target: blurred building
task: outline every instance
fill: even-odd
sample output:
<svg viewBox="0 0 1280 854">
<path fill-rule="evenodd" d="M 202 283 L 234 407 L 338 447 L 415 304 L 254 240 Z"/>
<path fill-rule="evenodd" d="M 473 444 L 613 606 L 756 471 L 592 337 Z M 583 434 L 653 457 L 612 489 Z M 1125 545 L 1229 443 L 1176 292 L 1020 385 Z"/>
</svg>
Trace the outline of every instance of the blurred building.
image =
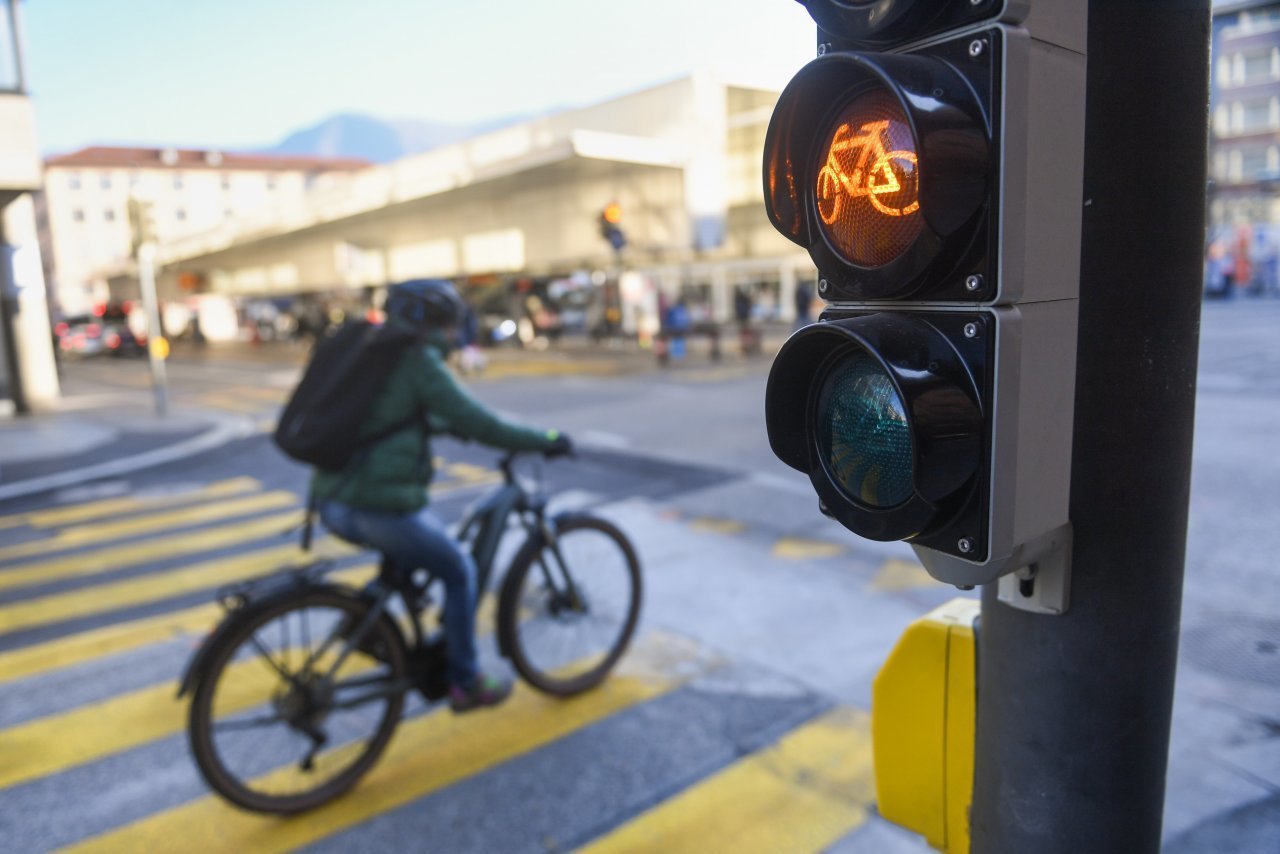
<svg viewBox="0 0 1280 854">
<path fill-rule="evenodd" d="M 162 148 L 90 147 L 45 161 L 44 190 L 40 213 L 52 293 L 64 315 L 83 313 L 108 297 L 107 277 L 131 263 L 130 197 L 151 202 L 157 240 L 169 241 L 268 212 L 268 216 L 284 221 L 305 210 L 308 194 L 333 180 L 369 165 L 363 160 L 285 157 L 204 150 Z"/>
<path fill-rule="evenodd" d="M 33 108 L 27 93 L 18 0 L 0 0 L 0 388 L 0 395 L 20 411 L 52 404 L 59 394 L 32 193 L 40 189 L 41 175 Z"/>
<path fill-rule="evenodd" d="M 222 218 L 209 230 L 163 241 L 159 253 L 161 298 L 173 300 L 196 294 L 240 301 L 268 298 L 280 304 L 300 295 L 369 294 L 388 283 L 418 277 L 449 277 L 471 284 L 571 282 L 613 286 L 627 303 L 624 323 L 630 332 L 654 323 L 659 304 L 682 297 L 697 303 L 704 319 L 731 320 L 735 288 L 749 289 L 763 312 L 789 320 L 797 280 L 813 276 L 807 254 L 779 236 L 767 222 L 762 204 L 761 151 L 777 92 L 738 85 L 706 73 L 696 74 L 588 107 L 555 113 L 347 176 L 349 180 L 308 187 L 305 204 L 259 210 L 247 216 Z M 600 226 L 602 211 L 614 204 L 622 239 L 610 241 Z M 126 272 L 111 281 L 116 294 L 127 298 L 135 285 Z"/>
<path fill-rule="evenodd" d="M 1217 0 L 1213 3 L 1210 159 L 1209 219 L 1211 229 L 1219 232 L 1244 224 L 1280 223 L 1280 3 L 1263 0 Z"/>
</svg>

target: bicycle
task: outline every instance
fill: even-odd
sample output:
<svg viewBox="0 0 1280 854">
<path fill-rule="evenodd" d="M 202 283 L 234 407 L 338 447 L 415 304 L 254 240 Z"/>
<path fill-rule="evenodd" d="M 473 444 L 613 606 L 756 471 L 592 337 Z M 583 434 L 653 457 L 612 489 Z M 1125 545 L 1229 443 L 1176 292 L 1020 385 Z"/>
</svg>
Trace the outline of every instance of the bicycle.
<svg viewBox="0 0 1280 854">
<path fill-rule="evenodd" d="M 919 210 L 919 201 L 911 185 L 904 186 L 909 177 L 913 180 L 917 164 L 917 155 L 911 150 L 887 150 L 885 143 L 891 122 L 887 120 L 865 123 L 855 135 L 848 124 L 839 125 L 829 149 L 826 162 L 818 174 L 818 209 L 823 221 L 830 225 L 839 219 L 844 197 L 852 201 L 865 197 L 874 209 L 887 216 L 898 217 L 910 215 Z M 910 189 L 909 203 L 902 207 L 893 207 L 880 200 L 882 196 L 894 196 Z M 858 153 L 853 162 L 853 174 L 849 175 L 838 156 L 853 150 Z M 898 178 L 899 170 L 903 175 L 903 181 Z"/>
<path fill-rule="evenodd" d="M 443 632 L 430 626 L 433 578 L 428 567 L 400 573 L 384 555 L 376 578 L 360 589 L 325 578 L 335 567 L 327 560 L 225 589 L 217 596 L 227 614 L 193 656 L 181 681 L 178 696 L 192 695 L 187 734 L 198 769 L 211 788 L 234 805 L 257 812 L 288 814 L 312 809 L 348 791 L 378 760 L 400 720 L 407 692 L 416 689 L 429 703 L 443 698 L 448 690 Z M 498 597 L 495 620 L 498 649 L 525 682 L 549 695 L 567 698 L 602 683 L 625 651 L 638 621 L 643 586 L 639 561 L 628 538 L 614 525 L 588 512 L 547 515 L 548 498 L 541 475 L 527 484 L 513 470 L 518 454 L 506 454 L 499 463 L 503 481 L 466 514 L 456 537 L 470 548 L 477 567 L 477 604 L 484 600 L 502 537 L 514 516 L 527 535 L 506 569 Z M 398 621 L 390 609 L 397 597 L 404 608 Z M 596 644 L 571 643 L 599 638 Z"/>
</svg>

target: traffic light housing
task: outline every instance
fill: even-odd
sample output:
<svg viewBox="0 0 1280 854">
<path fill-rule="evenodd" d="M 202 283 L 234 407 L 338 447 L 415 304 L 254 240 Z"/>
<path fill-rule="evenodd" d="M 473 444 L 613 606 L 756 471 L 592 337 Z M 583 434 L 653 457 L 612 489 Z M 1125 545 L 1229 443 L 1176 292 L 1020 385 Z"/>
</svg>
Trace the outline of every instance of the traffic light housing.
<svg viewBox="0 0 1280 854">
<path fill-rule="evenodd" d="M 1082 190 L 1085 11 L 1076 0 L 869 3 L 840 0 L 802 0 L 818 25 L 819 57 L 800 70 L 780 96 L 766 138 L 763 172 L 766 212 L 778 232 L 808 251 L 819 272 L 819 293 L 829 303 L 819 322 L 797 331 L 778 353 L 766 391 L 766 421 L 771 447 L 783 462 L 809 475 L 825 512 L 862 537 L 910 542 L 934 578 L 968 588 L 1029 567 L 1064 567 L 1069 551 L 1068 512 Z M 1019 583 L 1007 588 L 1012 603 L 1035 610 L 1061 611 L 1066 586 Z"/>
<path fill-rule="evenodd" d="M 622 217 L 622 208 L 617 202 L 610 202 L 601 212 L 599 216 L 599 226 L 601 235 L 612 247 L 616 251 L 620 251 L 625 247 L 627 240 L 621 227 Z"/>
</svg>

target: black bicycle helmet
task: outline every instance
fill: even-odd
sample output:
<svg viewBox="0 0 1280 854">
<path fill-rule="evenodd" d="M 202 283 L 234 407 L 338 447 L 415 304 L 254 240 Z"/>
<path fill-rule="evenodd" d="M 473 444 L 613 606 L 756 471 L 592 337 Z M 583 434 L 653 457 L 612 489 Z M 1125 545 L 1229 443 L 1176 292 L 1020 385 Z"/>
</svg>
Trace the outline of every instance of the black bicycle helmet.
<svg viewBox="0 0 1280 854">
<path fill-rule="evenodd" d="M 384 308 L 387 315 L 401 318 L 421 328 L 451 328 L 459 323 L 465 311 L 463 301 L 452 284 L 446 280 L 423 279 L 394 284 L 389 290 Z"/>
</svg>

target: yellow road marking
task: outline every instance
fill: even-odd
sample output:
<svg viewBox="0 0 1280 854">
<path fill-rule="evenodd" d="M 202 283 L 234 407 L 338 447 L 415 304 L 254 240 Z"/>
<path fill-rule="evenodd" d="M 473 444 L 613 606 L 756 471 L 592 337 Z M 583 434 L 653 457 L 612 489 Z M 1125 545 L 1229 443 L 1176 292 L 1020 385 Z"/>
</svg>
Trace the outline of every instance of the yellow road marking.
<svg viewBox="0 0 1280 854">
<path fill-rule="evenodd" d="M 688 527 L 697 532 L 712 533 L 726 535 L 731 535 L 740 533 L 746 529 L 746 525 L 740 521 L 707 517 L 691 519 Z"/>
<path fill-rule="evenodd" d="M 498 473 L 493 470 L 482 466 L 461 462 L 446 465 L 446 473 L 451 477 L 457 480 L 467 482 L 492 481 Z"/>
<path fill-rule="evenodd" d="M 932 585 L 936 582 L 919 563 L 911 560 L 895 559 L 886 560 L 870 583 L 871 589 L 882 592 L 893 592 Z"/>
<path fill-rule="evenodd" d="M 590 854 L 661 851 L 699 854 L 710 849 L 736 852 L 817 852 L 825 849 L 864 822 L 874 795 L 869 719 L 865 713 L 840 708 L 788 734 L 780 742 L 728 767 L 582 849 Z"/>
<path fill-rule="evenodd" d="M 175 734 L 185 727 L 186 704 L 176 701 L 178 686 L 176 680 L 138 690 L 59 714 L 32 721 L 0 731 L 0 790 L 93 761 Z M 230 666 L 216 696 L 218 715 L 228 715 L 264 703 L 280 679 L 263 660 L 253 657 Z M 354 667 L 340 672 L 352 676 L 358 671 Z"/>
<path fill-rule="evenodd" d="M 210 590 L 226 584 L 241 581 L 311 560 L 313 556 L 300 551 L 295 544 L 287 544 L 240 555 L 214 559 L 187 567 L 0 606 L 0 634 L 162 600 L 184 594 Z"/>
<path fill-rule="evenodd" d="M 22 648 L 0 653 L 0 684 L 34 675 L 47 673 L 96 659 L 180 637 L 204 633 L 212 629 L 224 612 L 219 604 L 211 603 L 156 616 L 117 624 Z M 368 572 L 364 569 L 339 571 L 326 575 L 326 580 L 357 585 L 368 579 Z M 480 606 L 482 615 L 493 596 L 490 592 Z M 478 627 L 492 624 L 491 618 L 488 623 L 478 623 Z M 432 623 L 427 630 L 435 630 Z"/>
<path fill-rule="evenodd" d="M 480 380 L 492 380 L 516 377 L 533 377 L 575 375 L 610 376 L 619 374 L 621 365 L 611 360 L 588 360 L 575 358 L 562 361 L 532 360 L 513 362 L 491 363 L 479 374 L 472 378 Z"/>
<path fill-rule="evenodd" d="M 210 629 L 222 613 L 222 608 L 214 602 L 192 608 L 110 626 L 11 651 L 0 653 L 0 684 L 33 675 L 46 673 L 94 659 Z"/>
<path fill-rule="evenodd" d="M 15 589 L 58 580 L 99 574 L 122 568 L 240 544 L 275 535 L 282 535 L 299 522 L 298 513 L 290 512 L 220 527 L 161 538 L 0 569 L 0 590 Z"/>
<path fill-rule="evenodd" d="M 792 560 L 806 560 L 839 556 L 847 552 L 846 548 L 838 544 L 823 541 L 792 537 L 784 537 L 774 544 L 772 551 L 774 557 Z"/>
<path fill-rule="evenodd" d="M 240 811 L 211 796 L 157 814 L 66 850 L 109 852 L 166 850 L 177 839 L 202 840 L 207 850 L 268 852 L 294 850 L 484 771 L 606 717 L 676 689 L 683 679 L 669 675 L 680 668 L 670 667 L 662 677 L 652 675 L 656 662 L 646 662 L 652 645 L 644 637 L 633 649 L 628 659 L 638 661 L 637 669 L 626 665 L 600 688 L 571 700 L 554 700 L 520 685 L 502 708 L 457 717 L 441 711 L 402 723 L 382 760 L 352 793 L 322 809 L 292 818 L 269 817 Z M 658 638 L 656 655 L 670 655 L 670 649 Z"/>
<path fill-rule="evenodd" d="M 63 529 L 51 537 L 0 548 L 0 561 L 59 551 L 94 542 L 100 542 L 229 519 L 268 510 L 274 510 L 296 505 L 300 499 L 288 491 L 274 491 L 251 496 L 120 520 L 76 526 Z"/>
<path fill-rule="evenodd" d="M 0 529 L 27 526 L 37 528 L 51 528 L 145 509 L 159 505 L 169 507 L 206 499 L 227 497 L 260 489 L 260 483 L 252 477 L 238 477 L 212 483 L 206 486 L 189 490 L 158 495 L 128 496 L 97 500 L 58 508 L 26 512 L 0 518 Z"/>
</svg>

